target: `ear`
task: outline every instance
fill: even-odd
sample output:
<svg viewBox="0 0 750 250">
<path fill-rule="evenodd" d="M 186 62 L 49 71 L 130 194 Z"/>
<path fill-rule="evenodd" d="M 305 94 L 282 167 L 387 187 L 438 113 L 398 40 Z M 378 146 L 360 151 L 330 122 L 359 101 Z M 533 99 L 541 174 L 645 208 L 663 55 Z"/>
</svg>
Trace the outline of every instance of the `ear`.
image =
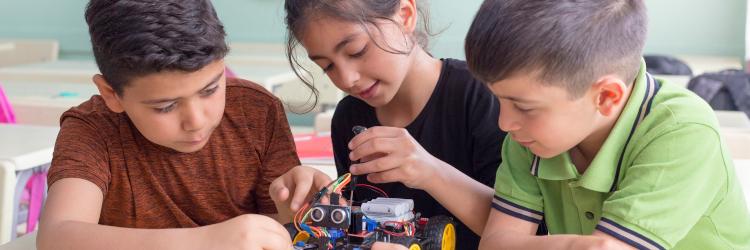
<svg viewBox="0 0 750 250">
<path fill-rule="evenodd" d="M 112 111 L 118 113 L 124 112 L 119 96 L 117 94 L 102 75 L 96 74 L 92 79 L 98 89 L 100 94 L 104 100 L 107 107 Z"/>
<path fill-rule="evenodd" d="M 592 90 L 595 91 L 595 104 L 598 111 L 601 115 L 606 116 L 618 115 L 621 107 L 623 107 L 627 100 L 628 92 L 628 86 L 618 77 L 614 75 L 606 75 L 597 80 L 597 82 L 592 86 Z"/>
<path fill-rule="evenodd" d="M 404 31 L 408 33 L 414 32 L 416 28 L 418 19 L 418 11 L 417 7 L 416 0 L 402 0 L 398 12 L 397 17 L 403 27 Z"/>
</svg>

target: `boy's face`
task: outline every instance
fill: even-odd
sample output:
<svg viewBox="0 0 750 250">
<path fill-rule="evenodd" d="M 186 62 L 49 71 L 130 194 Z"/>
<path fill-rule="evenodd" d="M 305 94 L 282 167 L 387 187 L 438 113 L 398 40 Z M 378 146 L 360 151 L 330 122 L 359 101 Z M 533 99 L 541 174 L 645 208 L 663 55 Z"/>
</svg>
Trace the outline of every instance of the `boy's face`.
<svg viewBox="0 0 750 250">
<path fill-rule="evenodd" d="M 95 81 L 110 109 L 115 112 L 125 112 L 142 135 L 153 143 L 185 153 L 198 151 L 206 145 L 213 131 L 220 123 L 224 114 L 225 102 L 226 79 L 224 75 L 224 62 L 220 60 L 214 62 L 195 72 L 168 71 L 156 73 L 133 79 L 123 90 L 122 96 L 118 96 L 106 89 L 108 86 L 101 86 L 102 77 L 95 77 Z"/>
<path fill-rule="evenodd" d="M 489 86 L 493 93 L 499 98 L 501 110 L 499 120 L 499 127 L 510 134 L 511 139 L 526 147 L 535 154 L 543 158 L 548 158 L 556 156 L 571 149 L 583 141 L 596 130 L 601 121 L 594 91 L 588 91 L 583 97 L 572 99 L 568 91 L 562 87 L 543 85 L 533 74 L 517 74 L 515 76 L 493 83 Z"/>
</svg>

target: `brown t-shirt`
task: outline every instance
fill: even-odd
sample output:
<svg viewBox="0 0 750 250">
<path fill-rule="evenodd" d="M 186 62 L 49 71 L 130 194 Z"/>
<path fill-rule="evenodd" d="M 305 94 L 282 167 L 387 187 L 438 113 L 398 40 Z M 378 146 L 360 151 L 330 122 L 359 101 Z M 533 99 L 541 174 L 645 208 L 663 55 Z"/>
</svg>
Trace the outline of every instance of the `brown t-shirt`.
<svg viewBox="0 0 750 250">
<path fill-rule="evenodd" d="M 193 227 L 218 223 L 242 214 L 251 213 L 273 214 L 277 212 L 268 192 L 268 187 L 273 180 L 299 163 L 290 129 L 281 102 L 260 86 L 244 80 L 229 79 L 227 83 L 226 106 L 222 120 L 203 149 L 193 153 L 181 153 L 148 141 L 134 126 L 125 113 L 115 113 L 107 109 L 102 98 L 98 95 L 64 113 L 61 118 L 61 129 L 57 139 L 48 179 L 50 187 L 55 181 L 65 178 L 78 178 L 88 180 L 101 188 L 104 197 L 99 224 L 135 228 L 166 228 Z"/>
</svg>

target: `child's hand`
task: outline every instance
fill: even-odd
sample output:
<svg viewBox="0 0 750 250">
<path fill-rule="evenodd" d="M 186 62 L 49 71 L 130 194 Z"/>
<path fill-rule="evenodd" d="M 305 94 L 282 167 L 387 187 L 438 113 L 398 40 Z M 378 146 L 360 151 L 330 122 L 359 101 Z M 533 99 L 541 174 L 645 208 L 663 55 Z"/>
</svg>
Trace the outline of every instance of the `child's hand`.
<svg viewBox="0 0 750 250">
<path fill-rule="evenodd" d="M 272 182 L 269 188 L 270 195 L 276 206 L 279 213 L 279 218 L 287 218 L 291 219 L 294 213 L 307 201 L 312 198 L 313 195 L 332 181 L 328 175 L 321 171 L 307 166 L 299 166 L 293 168 L 289 171 Z"/>
<path fill-rule="evenodd" d="M 380 242 L 375 242 L 377 243 L 374 243 L 371 249 L 372 250 L 407 250 L 407 248 L 405 246 L 397 244 Z"/>
<path fill-rule="evenodd" d="M 242 249 L 285 250 L 290 249 L 292 243 L 288 231 L 280 224 L 270 217 L 254 214 L 245 214 L 217 224 L 207 226 L 202 228 L 205 233 L 205 245 L 200 249 Z"/>
<path fill-rule="evenodd" d="M 403 128 L 385 127 L 373 127 L 356 136 L 350 141 L 349 146 L 352 151 L 349 158 L 353 161 L 360 160 L 365 163 L 351 165 L 350 172 L 355 175 L 367 174 L 369 182 L 377 183 L 400 182 L 409 187 L 419 189 L 425 189 L 425 185 L 439 173 L 438 169 L 448 165 L 430 154 Z"/>
</svg>

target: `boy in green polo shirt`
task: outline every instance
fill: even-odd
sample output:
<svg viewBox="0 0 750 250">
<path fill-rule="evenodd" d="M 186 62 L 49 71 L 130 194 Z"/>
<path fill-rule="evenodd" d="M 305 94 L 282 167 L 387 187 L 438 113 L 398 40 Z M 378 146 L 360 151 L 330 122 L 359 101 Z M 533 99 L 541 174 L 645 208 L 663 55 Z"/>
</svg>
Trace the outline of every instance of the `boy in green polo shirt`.
<svg viewBox="0 0 750 250">
<path fill-rule="evenodd" d="M 488 83 L 501 102 L 500 128 L 509 133 L 502 150 L 504 161 L 497 173 L 492 210 L 482 235 L 481 249 L 532 249 L 537 248 L 560 249 L 636 248 L 641 249 L 750 249 L 750 218 L 732 163 L 720 136 L 717 122 L 711 108 L 697 96 L 680 87 L 655 79 L 647 73 L 641 57 L 647 26 L 646 10 L 642 0 L 591 0 L 575 1 L 543 0 L 486 0 L 476 16 L 466 39 L 466 52 L 469 69 L 481 80 Z M 551 235 L 534 236 L 539 225 L 545 225 Z"/>
</svg>

